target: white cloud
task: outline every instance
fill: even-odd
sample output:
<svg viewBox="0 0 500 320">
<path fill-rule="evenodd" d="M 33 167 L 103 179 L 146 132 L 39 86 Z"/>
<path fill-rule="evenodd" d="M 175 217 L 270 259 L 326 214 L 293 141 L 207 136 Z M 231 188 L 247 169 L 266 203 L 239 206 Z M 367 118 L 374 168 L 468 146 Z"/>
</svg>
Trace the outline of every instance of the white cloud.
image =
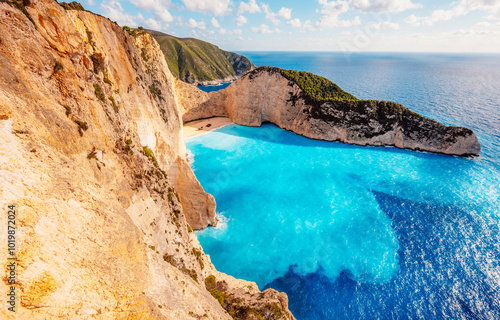
<svg viewBox="0 0 500 320">
<path fill-rule="evenodd" d="M 455 17 L 460 16 L 464 16 L 469 12 L 466 5 L 467 2 L 464 0 L 460 4 L 449 10 L 436 10 L 432 12 L 430 16 L 424 17 L 418 17 L 414 15 L 411 15 L 404 20 L 407 23 L 417 26 L 423 25 L 426 26 L 430 26 L 437 22 L 442 21 L 446 21 L 450 20 Z"/>
<path fill-rule="evenodd" d="M 258 27 L 252 27 L 251 30 L 252 32 L 256 33 L 265 34 L 278 33 L 281 31 L 277 28 L 276 28 L 273 30 L 270 29 L 269 26 L 265 25 L 266 24 L 262 24 Z"/>
<path fill-rule="evenodd" d="M 242 14 L 247 12 L 252 14 L 255 13 L 261 12 L 261 9 L 255 0 L 249 0 L 249 3 L 241 2 L 240 3 L 238 11 L 238 14 Z"/>
<path fill-rule="evenodd" d="M 500 8 L 500 0 L 469 0 L 468 2 L 470 10 L 483 10 L 496 9 Z"/>
<path fill-rule="evenodd" d="M 297 28 L 302 26 L 302 24 L 300 20 L 301 19 L 296 18 L 296 19 L 291 20 L 287 22 L 287 24 L 293 27 L 296 27 Z"/>
<path fill-rule="evenodd" d="M 223 28 L 219 29 L 218 33 L 222 35 L 228 34 L 232 35 L 230 34 L 240 35 L 242 34 L 242 30 L 238 29 L 231 30 L 227 30 Z"/>
<path fill-rule="evenodd" d="M 277 16 L 288 20 L 291 19 L 291 13 L 292 9 L 290 8 L 288 8 L 282 7 L 278 12 Z"/>
<path fill-rule="evenodd" d="M 211 20 L 211 23 L 213 27 L 217 28 L 221 28 L 221 27 L 218 21 L 214 16 Z"/>
<path fill-rule="evenodd" d="M 500 0 L 469 0 L 469 7 L 473 10 L 486 10 L 490 12 L 492 14 L 487 17 L 487 19 L 493 20 L 500 19 Z"/>
<path fill-rule="evenodd" d="M 404 19 L 404 23 L 405 22 L 409 24 L 415 25 L 419 25 L 420 24 L 419 19 L 422 19 L 420 18 L 419 18 L 414 15 L 412 15 L 408 16 L 408 17 Z"/>
<path fill-rule="evenodd" d="M 491 20 L 495 20 L 500 19 L 500 10 L 498 10 L 493 14 L 488 16 L 487 19 Z"/>
<path fill-rule="evenodd" d="M 399 29 L 400 25 L 398 23 L 394 23 L 386 21 L 387 22 L 381 22 L 377 24 L 374 24 L 369 27 L 370 28 L 374 30 L 388 30 L 390 29 L 395 30 Z"/>
<path fill-rule="evenodd" d="M 162 30 L 162 25 L 157 20 L 150 18 L 143 22 L 143 24 L 146 28 L 154 30 Z"/>
<path fill-rule="evenodd" d="M 93 0 L 87 0 L 87 4 L 91 6 L 95 4 L 95 1 Z"/>
<path fill-rule="evenodd" d="M 215 15 L 223 15 L 230 11 L 229 5 L 231 0 L 182 0 L 187 10 L 192 11 L 207 12 L 211 12 Z M 153 0 L 147 0 L 150 1 L 155 1 Z"/>
<path fill-rule="evenodd" d="M 105 3 L 101 3 L 101 7 L 105 16 L 111 20 L 116 22 L 120 25 L 124 26 L 126 25 L 130 27 L 136 27 L 138 26 L 137 22 L 144 19 L 142 15 L 134 16 L 126 13 L 119 2 L 115 0 L 112 0 Z"/>
<path fill-rule="evenodd" d="M 492 24 L 488 22 L 478 22 L 480 23 L 476 23 L 473 27 L 490 27 Z"/>
<path fill-rule="evenodd" d="M 171 22 L 175 19 L 170 13 L 168 9 L 171 5 L 170 0 L 158 0 L 160 1 L 152 0 L 129 0 L 137 9 L 142 10 L 149 12 L 154 11 L 152 18 L 149 18 L 147 23 L 151 26 L 153 22 L 157 25 L 160 22 Z M 101 4 L 102 8 L 108 6 L 115 7 L 114 3 L 119 1 L 106 1 Z M 146 25 L 146 21 L 139 21 L 145 25 Z M 160 20 L 154 22 L 149 19 Z M 121 19 L 117 19 L 118 22 Z M 121 4 L 119 7 L 121 8 Z M 123 11 L 123 9 L 120 10 Z"/>
<path fill-rule="evenodd" d="M 164 1 L 146 0 L 130 0 L 131 3 L 135 5 L 138 9 L 146 11 L 149 11 L 156 10 L 164 8 L 164 4 L 162 2 Z M 105 2 L 104 0 L 103 3 Z"/>
<path fill-rule="evenodd" d="M 437 22 L 442 21 L 446 21 L 450 20 L 455 17 L 467 15 L 470 11 L 481 10 L 485 10 L 497 15 L 500 19 L 500 0 L 461 0 L 461 2 L 455 5 L 456 6 L 449 10 L 442 10 L 442 9 L 433 11 L 430 16 L 422 17 L 418 17 L 414 15 L 411 15 L 405 19 L 405 22 L 417 26 L 423 25 L 426 26 L 430 26 Z M 490 18 L 495 18 L 495 15 L 487 17 Z"/>
<path fill-rule="evenodd" d="M 283 7 L 280 9 L 278 13 L 274 13 L 267 4 L 262 4 L 262 8 L 263 8 L 265 14 L 265 18 L 269 20 L 275 25 L 279 25 L 280 21 L 278 18 L 291 19 L 291 10 L 293 9 Z"/>
<path fill-rule="evenodd" d="M 409 9 L 420 8 L 423 6 L 420 4 L 415 4 L 410 0 L 351 0 L 350 2 L 353 8 L 360 11 L 367 12 L 399 12 L 404 11 Z"/>
<path fill-rule="evenodd" d="M 206 29 L 206 23 L 204 21 L 198 22 L 191 18 L 190 18 L 188 22 L 188 26 L 194 29 L 202 29 L 202 30 Z"/>
<path fill-rule="evenodd" d="M 248 19 L 245 17 L 241 15 L 239 16 L 234 20 L 237 24 L 238 26 L 242 26 L 248 22 Z"/>
<path fill-rule="evenodd" d="M 157 10 L 159 11 L 155 12 L 155 17 L 159 20 L 163 22 L 171 22 L 175 19 L 174 18 L 167 9 L 163 9 L 161 10 Z"/>
<path fill-rule="evenodd" d="M 327 27 L 331 28 L 336 27 L 347 27 L 361 24 L 360 18 L 357 16 L 352 20 L 349 21 L 345 20 L 339 20 L 339 15 L 348 11 L 349 10 L 349 6 L 347 1 L 335 1 L 319 0 L 319 2 L 322 6 L 320 12 L 325 15 L 316 22 L 316 26 L 321 27 Z"/>
<path fill-rule="evenodd" d="M 313 26 L 311 21 L 310 20 L 306 20 L 303 24 L 303 28 L 308 29 L 310 31 L 314 31 L 316 30 Z"/>
<path fill-rule="evenodd" d="M 278 25 L 280 22 L 280 20 L 276 18 L 276 14 L 270 10 L 269 5 L 265 4 L 263 4 L 262 7 L 264 11 L 265 15 L 265 18 L 270 20 L 273 24 Z"/>
</svg>

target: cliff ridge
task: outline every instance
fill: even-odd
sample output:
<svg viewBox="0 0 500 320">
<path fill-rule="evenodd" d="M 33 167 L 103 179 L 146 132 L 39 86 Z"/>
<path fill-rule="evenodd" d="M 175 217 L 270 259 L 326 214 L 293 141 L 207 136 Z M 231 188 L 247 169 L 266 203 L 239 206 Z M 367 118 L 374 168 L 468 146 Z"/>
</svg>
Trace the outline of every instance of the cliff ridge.
<svg viewBox="0 0 500 320">
<path fill-rule="evenodd" d="M 194 38 L 179 38 L 157 31 L 148 30 L 158 42 L 162 51 L 164 54 L 171 72 L 182 81 L 195 85 L 212 85 L 224 82 L 230 82 L 239 78 L 245 73 L 254 69 L 255 67 L 248 58 L 235 53 L 222 50 L 218 47 L 210 43 Z"/>
</svg>

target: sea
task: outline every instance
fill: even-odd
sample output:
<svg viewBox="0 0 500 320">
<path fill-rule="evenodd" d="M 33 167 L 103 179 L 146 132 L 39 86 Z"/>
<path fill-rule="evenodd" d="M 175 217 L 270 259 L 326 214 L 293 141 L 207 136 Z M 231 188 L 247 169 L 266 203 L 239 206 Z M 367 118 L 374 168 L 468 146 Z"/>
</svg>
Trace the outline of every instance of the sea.
<svg viewBox="0 0 500 320">
<path fill-rule="evenodd" d="M 273 288 L 287 293 L 290 309 L 298 320 L 341 319 L 500 319 L 500 55 L 425 53 L 358 53 L 240 52 L 258 66 L 271 66 L 311 72 L 327 78 L 358 98 L 395 101 L 425 116 L 449 125 L 468 127 L 475 132 L 482 147 L 479 158 L 464 158 L 404 150 L 391 147 L 363 147 L 334 142 L 315 141 L 267 124 L 257 128 L 232 125 L 186 140 L 192 168 L 206 191 L 215 195 L 219 225 L 197 232 L 198 240 L 218 270 L 236 277 L 256 282 L 260 289 Z"/>
</svg>

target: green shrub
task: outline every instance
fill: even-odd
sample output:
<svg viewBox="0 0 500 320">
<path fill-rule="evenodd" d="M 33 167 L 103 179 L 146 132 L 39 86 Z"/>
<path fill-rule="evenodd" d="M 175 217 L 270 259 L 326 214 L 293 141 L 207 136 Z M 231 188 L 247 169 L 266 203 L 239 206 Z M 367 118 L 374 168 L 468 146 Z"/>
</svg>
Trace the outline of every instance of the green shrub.
<svg viewBox="0 0 500 320">
<path fill-rule="evenodd" d="M 69 116 L 72 112 L 71 108 L 68 106 L 64 106 L 63 104 L 63 106 L 65 109 L 65 113 L 68 118 Z"/>
<path fill-rule="evenodd" d="M 155 83 L 153 83 L 153 84 L 149 86 L 149 90 L 153 96 L 153 97 L 157 97 L 161 99 L 163 98 L 161 90 L 157 87 Z"/>
<path fill-rule="evenodd" d="M 34 21 L 29 14 L 25 8 L 25 6 L 30 4 L 30 2 L 28 1 L 23 1 L 23 3 L 22 5 L 17 2 L 17 0 L 12 0 L 12 5 L 18 9 L 32 22 L 36 29 L 36 25 Z"/>
<path fill-rule="evenodd" d="M 87 122 L 78 120 L 74 120 L 74 121 L 78 126 L 81 129 L 85 131 L 89 129 L 88 128 Z"/>
<path fill-rule="evenodd" d="M 94 73 L 98 74 L 100 71 L 104 73 L 105 64 L 104 61 L 104 57 L 102 53 L 93 53 L 90 57 L 93 63 L 94 70 Z"/>
<path fill-rule="evenodd" d="M 158 164 L 156 159 L 154 155 L 152 150 L 147 146 L 144 146 L 143 148 L 143 152 L 146 157 L 156 166 L 154 167 L 158 167 Z"/>
<path fill-rule="evenodd" d="M 56 61 L 55 64 L 54 68 L 54 72 L 62 71 L 64 69 L 62 63 L 58 61 Z"/>
<path fill-rule="evenodd" d="M 136 35 L 136 34 L 135 30 L 134 30 L 127 26 L 124 26 L 123 29 L 124 30 L 130 35 L 135 37 Z"/>
<path fill-rule="evenodd" d="M 169 263 L 175 267 L 177 266 L 177 264 L 175 258 L 174 259 L 173 255 L 168 255 L 170 254 L 165 253 L 163 257 L 163 260 Z"/>
<path fill-rule="evenodd" d="M 96 153 L 95 148 L 95 147 L 88 153 L 87 157 L 89 160 L 93 158 L 96 158 L 97 151 Z"/>
<path fill-rule="evenodd" d="M 76 119 L 72 121 L 74 121 L 78 126 L 78 129 L 80 136 L 83 136 L 83 131 L 84 131 L 88 130 L 88 126 L 86 122 Z"/>
<path fill-rule="evenodd" d="M 254 70 L 249 74 L 251 78 L 262 71 L 267 71 L 273 73 L 280 73 L 282 76 L 298 85 L 302 89 L 305 99 L 310 101 L 317 102 L 336 100 L 346 101 L 345 100 L 357 101 L 358 99 L 354 96 L 342 90 L 341 88 L 331 81 L 323 77 L 308 72 L 292 70 L 286 70 L 275 67 L 261 67 Z M 299 97 L 292 97 L 293 101 Z"/>
<path fill-rule="evenodd" d="M 194 281 L 198 283 L 198 280 L 197 275 L 195 270 L 193 269 L 182 268 L 181 271 L 190 276 Z"/>
<path fill-rule="evenodd" d="M 142 58 L 145 62 L 149 61 L 149 57 L 146 52 L 145 48 L 142 48 L 141 51 L 141 56 Z"/>
<path fill-rule="evenodd" d="M 107 75 L 105 75 L 103 79 L 104 82 L 112 86 L 113 84 L 113 82 L 109 79 Z"/>
<path fill-rule="evenodd" d="M 72 10 L 85 11 L 85 10 L 81 4 L 75 1 L 68 3 L 64 2 L 58 3 L 66 10 Z"/>
<path fill-rule="evenodd" d="M 130 139 L 129 139 L 125 140 L 126 147 L 125 145 L 124 151 L 130 155 L 131 157 L 134 154 L 132 150 L 133 146 L 134 145 L 130 145 L 132 144 L 132 140 Z"/>
<path fill-rule="evenodd" d="M 212 289 L 208 292 L 210 292 L 214 298 L 218 300 L 221 306 L 224 307 L 225 305 L 226 295 L 222 292 L 216 289 Z"/>
<path fill-rule="evenodd" d="M 94 84 L 93 86 L 95 90 L 95 94 L 97 98 L 103 102 L 105 101 L 105 99 L 104 95 L 101 90 L 101 88 L 98 84 Z"/>
<path fill-rule="evenodd" d="M 94 47 L 93 36 L 92 37 L 92 33 L 86 26 L 86 33 L 88 42 L 90 43 L 92 47 Z"/>
<path fill-rule="evenodd" d="M 119 111 L 119 109 L 115 102 L 113 95 L 112 97 L 111 95 L 108 99 L 110 100 L 113 108 L 116 113 L 120 112 Z"/>
<path fill-rule="evenodd" d="M 207 277 L 206 276 L 205 283 L 206 288 L 210 290 L 210 289 L 214 287 L 216 283 L 216 277 L 213 275 L 211 275 Z"/>
</svg>

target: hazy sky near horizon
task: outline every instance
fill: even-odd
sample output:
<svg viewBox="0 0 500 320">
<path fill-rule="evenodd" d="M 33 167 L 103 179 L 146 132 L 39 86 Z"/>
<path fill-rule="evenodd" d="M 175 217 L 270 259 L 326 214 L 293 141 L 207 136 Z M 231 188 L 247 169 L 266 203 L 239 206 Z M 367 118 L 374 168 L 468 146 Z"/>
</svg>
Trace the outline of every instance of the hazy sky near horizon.
<svg viewBox="0 0 500 320">
<path fill-rule="evenodd" d="M 218 0 L 83 0 L 82 4 L 89 10 L 107 17 L 123 26 L 137 27 L 141 26 L 181 37 L 194 37 L 213 43 L 226 50 L 239 51 L 390 51 L 429 52 L 500 52 L 500 0 L 340 0 L 336 1 L 320 0 L 248 0 L 244 1 Z"/>
</svg>

